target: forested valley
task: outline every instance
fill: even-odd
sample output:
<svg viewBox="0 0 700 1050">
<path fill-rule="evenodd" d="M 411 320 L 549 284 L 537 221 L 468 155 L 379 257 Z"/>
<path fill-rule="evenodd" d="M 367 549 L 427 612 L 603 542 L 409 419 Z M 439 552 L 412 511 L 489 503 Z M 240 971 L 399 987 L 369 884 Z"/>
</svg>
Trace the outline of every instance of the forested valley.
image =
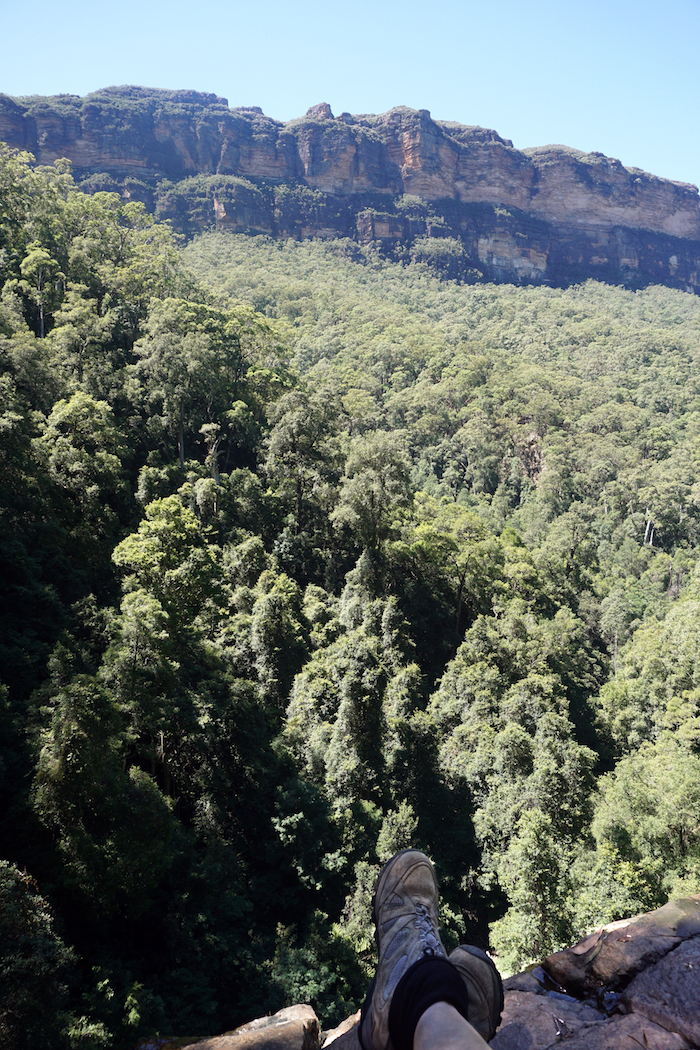
<svg viewBox="0 0 700 1050">
<path fill-rule="evenodd" d="M 439 281 L 426 261 L 396 262 L 350 241 L 282 241 L 210 231 L 185 244 L 138 205 L 109 192 L 79 193 L 65 162 L 43 169 L 0 145 L 0 618 L 0 899 L 1 966 L 0 1047 L 130 1048 L 147 1035 L 210 1035 L 294 1002 L 311 1002 L 328 1028 L 359 1006 L 374 962 L 369 894 L 380 862 L 410 843 L 431 853 L 441 882 L 445 945 L 468 941 L 493 950 L 504 973 L 521 968 L 596 926 L 698 890 L 700 881 L 700 298 L 655 285 L 636 292 L 592 282 L 562 290 Z"/>
</svg>

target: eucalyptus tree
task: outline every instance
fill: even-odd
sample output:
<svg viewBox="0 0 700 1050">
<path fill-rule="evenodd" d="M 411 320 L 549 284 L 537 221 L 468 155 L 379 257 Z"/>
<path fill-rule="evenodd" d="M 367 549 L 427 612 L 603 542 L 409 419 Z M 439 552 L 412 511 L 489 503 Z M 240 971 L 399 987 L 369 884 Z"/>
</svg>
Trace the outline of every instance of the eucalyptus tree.
<svg viewBox="0 0 700 1050">
<path fill-rule="evenodd" d="M 176 438 L 180 468 L 184 473 L 187 437 L 194 443 L 204 427 L 219 427 L 233 447 L 234 453 L 241 412 L 236 406 L 242 402 L 260 419 L 266 401 L 289 381 L 284 348 L 266 319 L 245 308 L 222 310 L 191 300 L 166 298 L 153 304 L 146 326 L 146 333 L 134 348 L 139 360 L 131 370 L 135 391 L 149 413 L 160 419 L 165 431 Z M 220 440 L 217 430 L 213 444 Z M 203 436 L 210 437 L 212 431 L 206 431 Z M 217 445 L 216 458 L 222 453 Z"/>
</svg>

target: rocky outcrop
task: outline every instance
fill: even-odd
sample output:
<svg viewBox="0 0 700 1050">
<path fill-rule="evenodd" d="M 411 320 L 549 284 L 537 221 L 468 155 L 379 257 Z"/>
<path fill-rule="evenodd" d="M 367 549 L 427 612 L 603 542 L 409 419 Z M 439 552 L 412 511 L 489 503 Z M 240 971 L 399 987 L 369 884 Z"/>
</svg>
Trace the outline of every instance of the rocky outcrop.
<svg viewBox="0 0 700 1050">
<path fill-rule="evenodd" d="M 558 145 L 521 151 L 492 130 L 432 119 L 428 111 L 399 107 L 380 115 L 334 115 L 326 102 L 312 107 L 303 118 L 284 123 L 265 116 L 258 107 L 229 107 L 226 99 L 194 92 L 170 92 L 130 87 L 105 89 L 88 96 L 16 99 L 0 95 L 0 140 L 33 153 L 42 165 L 67 156 L 87 190 L 118 188 L 126 197 L 141 199 L 190 232 L 211 225 L 278 236 L 345 236 L 410 251 L 415 237 L 454 238 L 463 246 L 460 276 L 479 273 L 490 279 L 560 284 L 594 275 L 634 286 L 656 281 L 691 290 L 700 289 L 700 204 L 695 186 L 655 177 L 597 153 L 586 153 Z M 187 185 L 154 189 L 161 179 Z"/>
<path fill-rule="evenodd" d="M 198 1050 L 320 1050 L 320 1028 L 318 1020 L 312 1008 L 306 1005 L 297 1005 L 282 1010 L 270 1017 L 260 1018 L 224 1035 L 199 1041 L 191 1045 Z"/>
<path fill-rule="evenodd" d="M 550 1015 L 555 1028 L 564 1004 L 572 1004 L 575 1010 L 584 1005 L 599 1012 L 599 1018 L 588 1017 L 567 1039 L 569 1050 L 581 1050 L 590 1046 L 623 1046 L 632 1035 L 645 1047 L 700 1047 L 700 894 L 669 903 L 656 911 L 602 928 L 570 948 L 547 958 L 539 969 L 506 982 L 507 990 L 528 997 L 525 1006 L 530 1011 L 538 1007 L 541 1015 Z M 500 1050 L 517 1050 L 521 1044 L 517 1025 L 524 1023 L 515 1003 L 511 1003 L 492 1045 Z M 553 1041 L 528 1045 L 550 1046 Z"/>
<path fill-rule="evenodd" d="M 542 964 L 504 981 L 505 997 L 502 1021 L 490 1045 L 496 1050 L 547 1050 L 564 1043 L 567 1050 L 628 1050 L 635 1045 L 656 1050 L 696 1050 L 700 1045 L 700 893 L 669 904 L 653 912 L 601 928 L 572 947 L 548 957 Z M 227 1034 L 204 1040 L 143 1043 L 139 1050 L 165 1050 L 186 1044 L 198 1050 L 318 1050 L 320 1044 L 324 1050 L 360 1050 L 358 1037 L 359 1011 L 321 1038 L 318 1020 L 310 1006 L 295 1006 L 249 1023 Z"/>
<path fill-rule="evenodd" d="M 567 1050 L 625 1050 L 636 1045 L 661 1050 L 691 1050 L 700 1046 L 700 894 L 667 905 L 654 912 L 602 928 L 568 949 L 551 956 L 539 966 L 504 981 L 505 999 L 502 1021 L 490 1045 L 496 1050 L 545 1050 L 564 1043 Z M 324 1050 L 332 1043 L 334 1050 L 360 1050 L 357 1035 L 357 1016 L 325 1038 Z"/>
<path fill-rule="evenodd" d="M 627 986 L 633 977 L 657 963 L 687 940 L 700 937 L 700 894 L 667 904 L 653 912 L 612 924 L 596 931 L 571 948 L 548 957 L 543 966 L 549 976 L 568 991 L 581 995 L 601 995 L 601 989 L 611 992 L 616 992 Z"/>
<path fill-rule="evenodd" d="M 204 1039 L 188 1038 L 156 1038 L 140 1043 L 136 1050 L 180 1050 L 183 1046 L 193 1050 L 320 1050 L 320 1026 L 314 1010 L 309 1005 L 296 1005 L 281 1010 L 275 1014 L 251 1021 L 230 1032 Z"/>
</svg>

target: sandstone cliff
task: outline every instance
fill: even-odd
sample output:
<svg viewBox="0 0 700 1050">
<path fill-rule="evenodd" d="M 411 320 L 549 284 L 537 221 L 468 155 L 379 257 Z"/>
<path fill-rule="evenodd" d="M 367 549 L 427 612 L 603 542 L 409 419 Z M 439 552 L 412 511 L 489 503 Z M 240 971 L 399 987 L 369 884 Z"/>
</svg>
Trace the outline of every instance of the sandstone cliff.
<svg viewBox="0 0 700 1050">
<path fill-rule="evenodd" d="M 433 120 L 427 111 L 398 107 L 382 115 L 334 115 L 326 103 L 311 108 L 305 117 L 285 123 L 266 117 L 257 106 L 230 108 L 225 98 L 193 92 L 171 92 L 129 87 L 105 89 L 83 98 L 73 96 L 15 99 L 0 95 L 0 138 L 14 147 L 31 151 L 42 165 L 67 156 L 86 190 L 118 189 L 127 197 L 141 199 L 189 233 L 212 224 L 275 236 L 344 236 L 425 257 L 449 276 L 564 284 L 591 276 L 637 286 L 653 281 L 700 292 L 700 203 L 696 187 L 655 177 L 602 155 L 555 145 L 520 151 L 492 130 Z M 425 238 L 443 243 L 425 249 Z"/>
</svg>

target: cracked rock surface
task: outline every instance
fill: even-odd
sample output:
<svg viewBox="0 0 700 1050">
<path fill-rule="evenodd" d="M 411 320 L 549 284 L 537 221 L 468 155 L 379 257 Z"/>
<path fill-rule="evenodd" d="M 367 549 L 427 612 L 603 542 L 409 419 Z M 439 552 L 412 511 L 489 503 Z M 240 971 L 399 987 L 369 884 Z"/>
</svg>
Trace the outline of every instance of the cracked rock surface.
<svg viewBox="0 0 700 1050">
<path fill-rule="evenodd" d="M 499 1050 L 542 1050 L 564 1042 L 569 1050 L 613 1050 L 639 1046 L 664 1050 L 688 1050 L 700 1047 L 700 893 L 629 920 L 617 922 L 594 932 L 572 947 L 548 957 L 541 966 L 505 981 L 505 1005 L 501 1025 L 491 1045 Z"/>
</svg>

